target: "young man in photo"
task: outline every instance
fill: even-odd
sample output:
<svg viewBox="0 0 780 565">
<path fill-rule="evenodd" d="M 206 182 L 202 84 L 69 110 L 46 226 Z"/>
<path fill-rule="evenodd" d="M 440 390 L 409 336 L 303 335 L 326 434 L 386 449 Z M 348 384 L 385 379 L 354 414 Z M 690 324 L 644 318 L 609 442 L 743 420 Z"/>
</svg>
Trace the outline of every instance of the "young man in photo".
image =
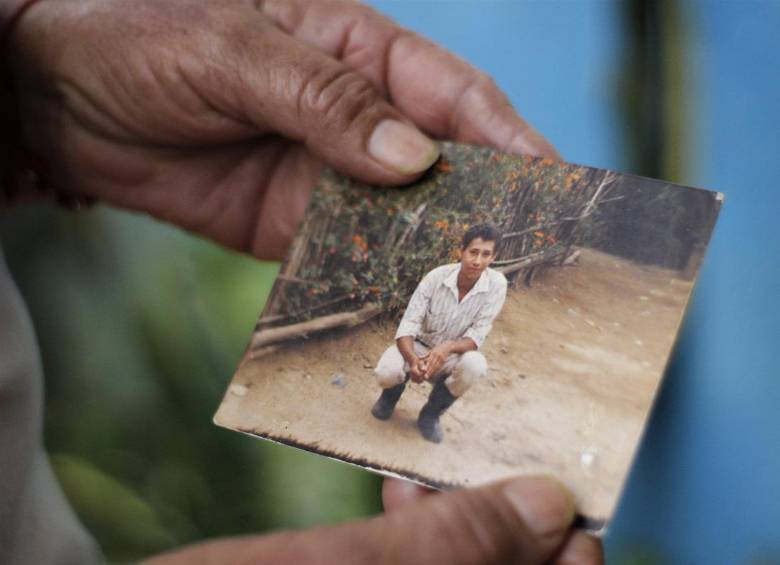
<svg viewBox="0 0 780 565">
<path fill-rule="evenodd" d="M 425 439 L 439 444 L 443 438 L 439 417 L 479 379 L 487 372 L 487 362 L 483 354 L 478 351 L 491 329 L 493 321 L 502 308 L 506 296 L 507 282 L 503 274 L 488 267 L 495 259 L 501 235 L 497 228 L 489 224 L 471 226 L 463 236 L 459 262 L 440 266 L 429 272 L 418 285 L 410 300 L 395 336 L 396 342 L 383 353 L 374 371 L 383 392 L 372 408 L 372 415 L 381 420 L 389 419 L 409 379 L 415 382 L 431 381 L 433 389 L 418 418 L 418 428 Z"/>
</svg>

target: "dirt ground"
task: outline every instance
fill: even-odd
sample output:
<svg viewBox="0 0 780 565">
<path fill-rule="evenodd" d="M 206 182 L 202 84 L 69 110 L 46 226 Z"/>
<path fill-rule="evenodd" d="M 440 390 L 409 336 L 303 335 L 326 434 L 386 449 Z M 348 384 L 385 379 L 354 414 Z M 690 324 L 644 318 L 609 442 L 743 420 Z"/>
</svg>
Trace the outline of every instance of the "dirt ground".
<svg viewBox="0 0 780 565">
<path fill-rule="evenodd" d="M 371 370 L 385 348 L 392 343 L 395 325 L 373 323 L 306 341 L 256 360 L 244 359 L 214 420 L 219 425 L 276 440 L 432 484 L 445 485 L 472 485 L 526 473 L 555 474 L 576 493 L 581 513 L 598 524 L 611 516 L 660 380 L 692 286 L 671 272 L 639 265 L 592 250 L 583 250 L 578 264 L 550 269 L 536 278 L 531 288 L 516 283 L 482 350 L 490 365 L 489 375 L 455 403 L 442 418 L 445 440 L 438 445 L 423 441 L 416 428 L 416 417 L 430 390 L 429 384 L 409 384 L 389 422 L 377 421 L 369 411 L 379 392 Z"/>
</svg>

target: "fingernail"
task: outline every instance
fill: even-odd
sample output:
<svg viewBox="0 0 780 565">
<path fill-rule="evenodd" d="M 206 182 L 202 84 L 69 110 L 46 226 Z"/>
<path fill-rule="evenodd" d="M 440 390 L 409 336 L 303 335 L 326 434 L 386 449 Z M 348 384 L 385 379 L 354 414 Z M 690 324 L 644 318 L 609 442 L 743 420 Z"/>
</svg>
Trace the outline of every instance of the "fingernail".
<svg viewBox="0 0 780 565">
<path fill-rule="evenodd" d="M 408 175 L 419 173 L 429 168 L 439 156 L 440 152 L 436 143 L 411 126 L 399 121 L 387 119 L 378 124 L 371 135 L 368 144 L 368 150 L 370 155 L 384 166 L 397 174 Z"/>
<path fill-rule="evenodd" d="M 512 481 L 504 487 L 504 494 L 534 535 L 541 537 L 545 537 L 560 533 L 568 529 L 574 518 L 575 513 L 574 502 L 570 494 L 559 482 L 547 477 L 527 477 Z"/>
</svg>

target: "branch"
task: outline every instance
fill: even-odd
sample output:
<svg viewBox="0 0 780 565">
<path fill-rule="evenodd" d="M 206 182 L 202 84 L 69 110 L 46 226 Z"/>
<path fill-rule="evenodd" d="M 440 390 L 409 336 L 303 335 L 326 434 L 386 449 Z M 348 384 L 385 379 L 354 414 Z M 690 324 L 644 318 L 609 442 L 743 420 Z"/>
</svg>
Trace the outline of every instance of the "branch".
<svg viewBox="0 0 780 565">
<path fill-rule="evenodd" d="M 560 246 L 556 246 L 534 253 L 528 255 L 524 257 L 500 261 L 494 261 L 493 265 L 499 265 L 495 269 L 506 275 L 521 269 L 545 262 L 558 256 L 565 251 Z"/>
<path fill-rule="evenodd" d="M 356 311 L 327 315 L 304 322 L 261 330 L 254 334 L 250 342 L 249 350 L 253 351 L 261 347 L 318 332 L 339 327 L 351 327 L 361 324 L 382 312 L 381 305 L 369 303 Z"/>
</svg>

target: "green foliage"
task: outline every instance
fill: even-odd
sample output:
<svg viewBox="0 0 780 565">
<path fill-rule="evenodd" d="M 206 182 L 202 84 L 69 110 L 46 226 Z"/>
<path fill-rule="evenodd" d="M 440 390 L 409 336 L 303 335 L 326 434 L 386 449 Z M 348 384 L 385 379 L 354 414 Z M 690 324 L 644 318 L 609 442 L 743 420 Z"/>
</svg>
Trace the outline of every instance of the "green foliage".
<svg viewBox="0 0 780 565">
<path fill-rule="evenodd" d="M 8 262 L 33 316 L 42 351 L 46 381 L 45 441 L 66 495 L 111 562 L 135 560 L 165 548 L 216 536 L 261 533 L 271 528 L 290 527 L 355 518 L 379 512 L 379 479 L 370 473 L 218 428 L 211 421 L 278 271 L 278 266 L 227 251 L 152 220 L 103 208 L 76 215 L 42 206 L 17 209 L 0 224 L 0 235 Z"/>
<path fill-rule="evenodd" d="M 103 550 L 120 560 L 138 559 L 152 552 L 160 552 L 174 546 L 175 539 L 161 522 L 160 517 L 150 505 L 129 488 L 81 458 L 64 455 L 55 455 L 50 458 L 53 469 L 64 490 L 68 493 L 86 527 L 102 540 Z"/>
<path fill-rule="evenodd" d="M 330 173 L 325 175 L 313 197 L 306 218 L 283 269 L 283 282 L 277 286 L 272 306 L 266 315 L 280 314 L 299 320 L 330 312 L 353 308 L 367 302 L 381 302 L 389 313 L 401 311 L 423 274 L 438 265 L 455 261 L 462 236 L 469 226 L 490 221 L 508 235 L 500 246 L 498 259 L 506 261 L 526 257 L 533 253 L 558 253 L 585 236 L 588 229 L 577 222 L 605 172 L 544 159 L 506 156 L 488 149 L 444 143 L 442 159 L 421 182 L 402 190 L 382 189 L 359 184 Z"/>
</svg>

